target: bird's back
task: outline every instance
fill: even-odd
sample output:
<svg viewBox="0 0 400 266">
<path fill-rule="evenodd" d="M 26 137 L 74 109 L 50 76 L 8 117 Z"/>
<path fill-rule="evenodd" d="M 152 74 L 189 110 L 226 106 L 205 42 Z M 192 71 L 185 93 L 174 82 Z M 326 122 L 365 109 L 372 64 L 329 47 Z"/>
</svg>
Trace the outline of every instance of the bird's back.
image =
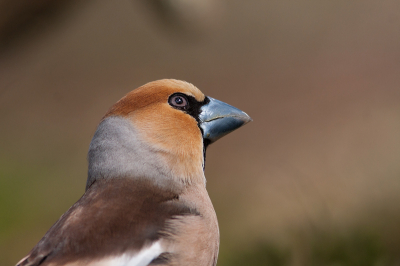
<svg viewBox="0 0 400 266">
<path fill-rule="evenodd" d="M 185 234 L 205 229 L 207 224 L 204 216 L 210 216 L 206 213 L 202 214 L 195 204 L 186 199 L 181 199 L 180 192 L 156 186 L 145 180 L 126 178 L 120 178 L 112 181 L 106 180 L 96 180 L 77 203 L 72 206 L 53 226 L 27 256 L 18 265 L 22 266 L 51 265 L 170 265 L 183 265 L 177 263 L 182 259 L 188 260 L 187 255 L 180 254 L 180 243 L 177 239 L 181 239 Z M 141 264 L 129 263 L 129 256 L 131 261 L 142 252 L 153 247 L 156 242 L 159 248 L 150 250 L 149 262 L 143 259 Z M 207 204 L 209 200 L 207 195 L 198 191 L 199 197 Z M 202 239 L 197 239 L 199 250 L 205 250 L 201 245 Z M 119 259 L 126 258 L 126 263 L 113 263 Z M 217 227 L 213 238 L 218 242 L 218 229 Z M 214 247 L 217 243 L 207 243 Z"/>
</svg>

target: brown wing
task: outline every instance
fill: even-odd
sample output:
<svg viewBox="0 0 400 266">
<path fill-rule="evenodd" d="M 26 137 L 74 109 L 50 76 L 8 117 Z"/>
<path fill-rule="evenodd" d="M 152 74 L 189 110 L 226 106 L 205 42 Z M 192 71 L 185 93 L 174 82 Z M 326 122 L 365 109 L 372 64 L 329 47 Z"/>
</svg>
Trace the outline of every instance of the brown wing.
<svg viewBox="0 0 400 266">
<path fill-rule="evenodd" d="M 178 193 L 164 190 L 151 184 L 150 182 L 122 178 L 110 180 L 97 180 L 76 203 L 53 225 L 45 235 L 26 257 L 16 265 L 21 266 L 28 266 L 47 265 L 51 263 L 62 264 L 79 260 L 90 260 L 113 255 L 119 255 L 129 251 L 140 250 L 144 245 L 165 237 L 165 222 L 174 216 L 185 215 L 198 215 L 197 211 L 182 204 L 179 200 Z M 162 254 L 161 262 L 167 254 Z"/>
</svg>

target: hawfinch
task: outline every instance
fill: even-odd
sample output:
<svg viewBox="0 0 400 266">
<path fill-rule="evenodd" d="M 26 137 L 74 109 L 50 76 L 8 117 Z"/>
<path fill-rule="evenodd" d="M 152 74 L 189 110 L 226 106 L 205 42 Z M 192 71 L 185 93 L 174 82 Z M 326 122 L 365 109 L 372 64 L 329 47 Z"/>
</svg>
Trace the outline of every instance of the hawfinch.
<svg viewBox="0 0 400 266">
<path fill-rule="evenodd" d="M 207 146 L 230 132 L 252 120 L 247 114 L 225 103 L 206 96 L 192 84 L 176 80 L 159 80 L 144 85 L 130 92 L 111 107 L 102 119 L 90 144 L 88 155 L 89 170 L 85 193 L 48 231 L 35 247 L 17 265 L 23 266 L 66 265 L 70 266 L 87 265 L 133 266 L 154 265 L 201 265 L 207 266 L 216 265 L 219 247 L 219 232 L 217 218 L 205 186 L 206 180 L 204 175 L 205 153 Z"/>
</svg>

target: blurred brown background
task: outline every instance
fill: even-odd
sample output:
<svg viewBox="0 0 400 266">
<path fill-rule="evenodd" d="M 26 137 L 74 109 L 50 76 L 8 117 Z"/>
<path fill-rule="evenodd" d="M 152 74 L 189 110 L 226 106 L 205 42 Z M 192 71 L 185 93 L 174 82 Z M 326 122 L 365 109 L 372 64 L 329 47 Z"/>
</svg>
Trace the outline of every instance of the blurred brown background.
<svg viewBox="0 0 400 266">
<path fill-rule="evenodd" d="M 13 265 L 33 247 L 48 229 L 84 192 L 87 168 L 86 153 L 92 136 L 100 119 L 110 106 L 129 91 L 150 81 L 163 78 L 175 78 L 192 82 L 206 94 L 245 110 L 255 121 L 214 144 L 208 150 L 206 172 L 208 189 L 220 222 L 221 237 L 220 266 L 235 265 L 400 265 L 400 2 L 395 0 L 374 1 L 370 0 L 341 1 L 315 0 L 287 1 L 189 0 L 107 1 L 1 0 L 0 6 L 0 256 L 2 265 Z"/>
</svg>

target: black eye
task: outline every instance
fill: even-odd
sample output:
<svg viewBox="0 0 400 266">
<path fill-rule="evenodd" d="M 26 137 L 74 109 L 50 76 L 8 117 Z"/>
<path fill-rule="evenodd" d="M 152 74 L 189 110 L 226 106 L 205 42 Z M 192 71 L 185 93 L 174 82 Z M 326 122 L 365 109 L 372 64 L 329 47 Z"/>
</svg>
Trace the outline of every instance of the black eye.
<svg viewBox="0 0 400 266">
<path fill-rule="evenodd" d="M 188 101 L 185 96 L 178 94 L 180 95 L 172 95 L 169 100 L 169 104 L 174 107 L 183 108 L 187 107 L 188 103 Z"/>
</svg>

